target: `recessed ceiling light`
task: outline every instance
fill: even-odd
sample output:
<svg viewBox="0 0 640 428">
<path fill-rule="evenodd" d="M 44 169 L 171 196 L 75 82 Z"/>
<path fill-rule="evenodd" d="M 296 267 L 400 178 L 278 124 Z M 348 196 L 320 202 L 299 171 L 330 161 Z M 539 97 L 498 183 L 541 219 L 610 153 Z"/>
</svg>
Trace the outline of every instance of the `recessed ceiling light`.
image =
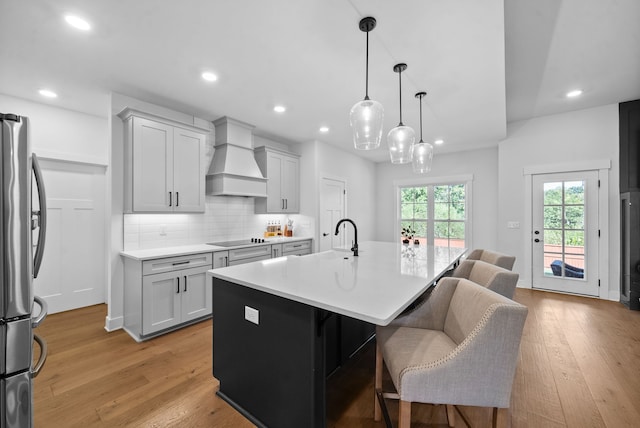
<svg viewBox="0 0 640 428">
<path fill-rule="evenodd" d="M 58 95 L 54 92 L 50 90 L 46 89 L 41 89 L 40 91 L 39 89 L 39 94 L 45 97 L 50 98 L 56 98 L 57 96 Z"/>
<path fill-rule="evenodd" d="M 435 140 L 434 143 L 434 144 L 439 145 L 441 145 L 445 142 L 441 139 L 437 139 L 439 140 Z"/>
<path fill-rule="evenodd" d="M 91 29 L 91 25 L 85 20 L 84 19 L 74 15 L 66 15 L 65 17 L 65 21 L 70 25 L 75 28 L 84 31 L 88 31 Z"/>
<path fill-rule="evenodd" d="M 319 128 L 319 131 L 322 133 L 327 133 L 329 131 L 329 127 L 325 126 L 323 126 Z"/>
<path fill-rule="evenodd" d="M 215 81 L 218 79 L 217 75 L 211 72 L 203 72 L 202 75 L 201 75 L 204 80 L 211 82 Z"/>
<path fill-rule="evenodd" d="M 274 108 L 274 111 L 278 113 L 282 113 L 286 111 L 286 108 L 284 106 L 280 105 L 276 105 Z"/>
<path fill-rule="evenodd" d="M 566 93 L 566 97 L 568 98 L 572 98 L 580 96 L 583 92 L 582 90 L 578 89 L 574 90 L 573 90 Z"/>
</svg>

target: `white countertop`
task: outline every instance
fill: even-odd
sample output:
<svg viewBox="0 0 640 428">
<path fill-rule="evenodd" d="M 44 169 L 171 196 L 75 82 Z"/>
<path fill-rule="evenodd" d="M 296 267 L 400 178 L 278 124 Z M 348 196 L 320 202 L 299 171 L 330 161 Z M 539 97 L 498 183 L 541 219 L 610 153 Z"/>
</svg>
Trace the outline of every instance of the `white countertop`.
<svg viewBox="0 0 640 428">
<path fill-rule="evenodd" d="M 359 243 L 359 256 L 355 258 L 350 250 L 333 250 L 302 256 L 289 256 L 207 271 L 211 276 L 333 312 L 380 325 L 386 325 L 399 315 L 406 307 L 424 292 L 435 279 L 466 252 L 464 248 L 408 246 L 399 243 L 375 242 Z"/>
<path fill-rule="evenodd" d="M 207 252 L 225 251 L 234 249 L 254 246 L 267 245 L 308 240 L 313 239 L 310 237 L 273 237 L 265 238 L 265 243 L 252 243 L 230 247 L 225 247 L 207 244 L 199 244 L 149 249 L 122 251 L 119 253 L 123 256 L 132 259 L 141 261 L 160 258 L 177 256 Z"/>
</svg>

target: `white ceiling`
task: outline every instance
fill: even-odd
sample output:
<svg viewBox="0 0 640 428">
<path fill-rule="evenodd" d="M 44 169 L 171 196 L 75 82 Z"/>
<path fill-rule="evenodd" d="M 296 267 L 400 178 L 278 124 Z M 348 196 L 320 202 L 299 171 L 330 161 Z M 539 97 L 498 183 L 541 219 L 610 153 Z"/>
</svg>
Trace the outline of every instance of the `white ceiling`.
<svg viewBox="0 0 640 428">
<path fill-rule="evenodd" d="M 445 139 L 445 144 L 436 148 L 436 153 L 494 145 L 506 136 L 506 122 L 640 98 L 640 0 L 394 0 L 186 0 L 181 2 L 161 0 L 30 0 L 3 2 L 0 11 L 0 93 L 105 116 L 109 113 L 109 93 L 113 91 L 212 120 L 225 115 L 253 124 L 258 134 L 296 142 L 319 140 L 353 151 L 348 117 L 351 106 L 365 96 L 365 34 L 357 28 L 360 18 L 373 15 L 379 23 L 370 34 L 370 97 L 381 102 L 385 108 L 384 135 L 399 122 L 398 75 L 392 71 L 395 63 L 406 62 L 409 68 L 402 74 L 403 122 L 419 131 L 419 105 L 414 93 L 427 90 L 424 106 L 424 140 Z M 84 34 L 67 26 L 62 15 L 72 12 L 86 17 L 94 28 Z M 356 153 L 372 161 L 388 161 L 384 140 L 380 150 Z M 44 100 L 36 92 L 45 86 L 60 94 L 55 100 Z M 563 93 L 576 87 L 584 89 L 584 96 L 568 101 Z M 217 82 L 207 84 L 199 76 L 208 69 L 220 76 Z M 287 106 L 287 113 L 277 114 L 271 110 L 277 102 Z M 327 135 L 317 132 L 321 124 L 331 127 Z"/>
</svg>

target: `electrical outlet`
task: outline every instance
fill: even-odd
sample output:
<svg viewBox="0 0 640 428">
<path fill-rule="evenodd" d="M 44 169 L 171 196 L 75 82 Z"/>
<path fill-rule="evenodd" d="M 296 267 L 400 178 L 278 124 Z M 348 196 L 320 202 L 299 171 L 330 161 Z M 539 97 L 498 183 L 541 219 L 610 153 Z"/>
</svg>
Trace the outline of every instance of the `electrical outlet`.
<svg viewBox="0 0 640 428">
<path fill-rule="evenodd" d="M 259 325 L 259 310 L 252 308 L 248 306 L 245 306 L 245 320 L 246 320 L 253 323 L 257 325 Z"/>
</svg>

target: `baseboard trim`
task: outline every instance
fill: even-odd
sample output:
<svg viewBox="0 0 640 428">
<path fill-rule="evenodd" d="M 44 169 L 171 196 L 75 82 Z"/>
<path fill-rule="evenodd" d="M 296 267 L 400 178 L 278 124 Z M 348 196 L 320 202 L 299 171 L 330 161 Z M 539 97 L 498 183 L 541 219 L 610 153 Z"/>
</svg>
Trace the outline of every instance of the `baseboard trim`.
<svg viewBox="0 0 640 428">
<path fill-rule="evenodd" d="M 122 329 L 124 325 L 124 317 L 110 318 L 108 315 L 105 319 L 105 329 L 107 332 L 111 332 L 117 330 Z"/>
</svg>

